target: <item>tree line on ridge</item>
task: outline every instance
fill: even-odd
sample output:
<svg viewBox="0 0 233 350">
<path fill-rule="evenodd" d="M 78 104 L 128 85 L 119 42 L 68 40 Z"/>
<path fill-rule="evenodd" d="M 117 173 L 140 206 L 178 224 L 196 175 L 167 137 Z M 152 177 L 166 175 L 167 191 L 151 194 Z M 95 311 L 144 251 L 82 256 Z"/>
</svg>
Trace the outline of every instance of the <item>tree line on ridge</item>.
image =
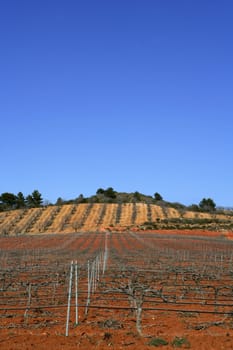
<svg viewBox="0 0 233 350">
<path fill-rule="evenodd" d="M 199 204 L 193 204 L 190 206 L 186 206 L 180 203 L 176 202 L 171 202 L 165 201 L 161 195 L 156 191 L 153 196 L 143 194 L 137 191 L 131 193 L 123 192 L 117 192 L 111 187 L 106 188 L 108 189 L 98 188 L 95 194 L 89 197 L 84 197 L 81 193 L 77 198 L 73 199 L 65 200 L 60 197 L 57 198 L 55 205 L 75 204 L 84 203 L 137 203 L 139 202 L 149 204 L 156 204 L 162 206 L 172 207 L 179 210 L 186 210 L 199 211 L 214 212 L 216 209 L 216 205 L 212 198 L 203 198 Z M 21 192 L 14 194 L 9 192 L 5 192 L 0 195 L 0 211 L 19 209 L 34 208 L 41 207 L 47 205 L 53 205 L 52 203 L 48 203 L 44 201 L 42 195 L 38 190 L 34 190 L 32 193 L 26 196 Z"/>
</svg>

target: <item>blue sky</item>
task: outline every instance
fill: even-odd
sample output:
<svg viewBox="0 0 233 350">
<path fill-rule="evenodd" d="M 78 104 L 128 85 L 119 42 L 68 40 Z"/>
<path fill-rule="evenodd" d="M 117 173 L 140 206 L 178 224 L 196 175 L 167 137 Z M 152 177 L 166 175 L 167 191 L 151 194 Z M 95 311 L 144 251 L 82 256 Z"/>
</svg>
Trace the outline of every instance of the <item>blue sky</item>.
<svg viewBox="0 0 233 350">
<path fill-rule="evenodd" d="M 106 188 L 111 186 L 118 191 L 137 191 L 152 195 L 158 191 L 165 200 L 180 202 L 186 204 L 199 203 L 203 197 L 212 197 L 218 206 L 233 206 L 233 188 L 232 184 L 233 116 L 233 2 L 225 0 L 48 0 L 10 0 L 0 2 L 0 78 L 1 156 L 0 193 L 7 192 L 17 193 L 21 191 L 26 195 L 37 189 L 42 193 L 44 199 L 54 202 L 60 196 L 65 199 L 76 198 L 81 192 L 85 197 L 94 194 L 99 187 Z"/>
</svg>

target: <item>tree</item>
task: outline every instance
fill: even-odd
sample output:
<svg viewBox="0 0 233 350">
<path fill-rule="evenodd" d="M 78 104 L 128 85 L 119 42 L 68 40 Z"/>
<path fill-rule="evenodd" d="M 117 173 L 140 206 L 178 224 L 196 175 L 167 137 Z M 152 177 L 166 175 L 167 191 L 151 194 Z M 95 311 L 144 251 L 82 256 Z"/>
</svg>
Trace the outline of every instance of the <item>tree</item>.
<svg viewBox="0 0 233 350">
<path fill-rule="evenodd" d="M 64 200 L 60 197 L 58 197 L 56 201 L 55 205 L 59 205 L 57 206 L 62 205 L 64 204 Z"/>
<path fill-rule="evenodd" d="M 78 203 L 76 204 L 81 203 L 86 203 L 87 201 L 83 194 L 81 194 L 75 199 L 75 203 Z"/>
<path fill-rule="evenodd" d="M 199 206 L 201 209 L 201 210 L 209 212 L 217 210 L 216 209 L 216 205 L 214 201 L 212 200 L 214 199 L 208 198 L 204 198 L 200 201 Z"/>
<path fill-rule="evenodd" d="M 162 201 L 163 199 L 161 195 L 157 192 L 154 194 L 154 199 L 157 201 Z"/>
<path fill-rule="evenodd" d="M 105 192 L 105 196 L 110 197 L 108 198 L 115 199 L 116 197 L 116 193 L 112 187 L 110 187 L 106 189 Z"/>
<path fill-rule="evenodd" d="M 30 196 L 29 194 L 26 198 L 27 206 L 31 208 L 36 207 L 40 207 L 43 201 L 42 196 L 39 192 L 38 190 L 34 190 Z"/>
<path fill-rule="evenodd" d="M 136 191 L 132 194 L 134 195 L 134 199 L 139 202 L 141 201 L 141 194 L 137 191 Z"/>
<path fill-rule="evenodd" d="M 75 231 L 76 232 L 77 232 L 80 225 L 79 224 L 76 220 L 72 225 L 72 227 Z"/>
<path fill-rule="evenodd" d="M 43 201 L 41 193 L 40 194 L 38 190 L 34 190 L 32 193 L 33 200 L 35 204 L 36 207 L 40 207 L 42 205 Z"/>
<path fill-rule="evenodd" d="M 32 208 L 34 207 L 34 203 L 32 195 L 28 195 L 26 198 L 26 203 L 27 207 Z"/>
<path fill-rule="evenodd" d="M 198 212 L 200 211 L 200 209 L 199 205 L 195 204 L 193 204 L 189 206 L 188 209 L 188 210 Z"/>
<path fill-rule="evenodd" d="M 102 194 L 106 193 L 105 192 L 105 190 L 101 188 L 100 188 L 98 189 L 97 189 L 96 193 L 97 195 Z"/>
<path fill-rule="evenodd" d="M 17 209 L 24 208 L 26 205 L 26 201 L 24 196 L 22 192 L 20 192 L 17 194 L 16 201 L 16 207 Z"/>
<path fill-rule="evenodd" d="M 6 193 L 2 193 L 0 197 L 1 207 L 4 209 L 14 209 L 16 205 L 16 200 L 17 198 L 13 193 L 5 192 Z"/>
</svg>

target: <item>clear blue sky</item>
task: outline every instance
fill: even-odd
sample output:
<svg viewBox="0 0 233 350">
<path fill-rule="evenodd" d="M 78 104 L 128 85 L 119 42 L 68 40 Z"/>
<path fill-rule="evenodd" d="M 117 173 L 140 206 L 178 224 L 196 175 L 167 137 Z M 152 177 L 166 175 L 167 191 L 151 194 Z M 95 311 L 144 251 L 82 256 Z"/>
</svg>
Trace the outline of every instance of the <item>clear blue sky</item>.
<svg viewBox="0 0 233 350">
<path fill-rule="evenodd" d="M 85 197 L 94 194 L 99 187 L 106 188 L 111 186 L 118 191 L 137 191 L 152 195 L 158 191 L 167 201 L 176 201 L 186 204 L 199 203 L 203 197 L 210 197 L 220 206 L 233 206 L 233 1 L 224 0 L 22 0 L 9 0 L 0 2 L 0 105 L 1 127 L 0 145 L 1 153 L 0 193 L 6 192 L 30 194 L 35 188 L 41 192 L 44 199 L 54 202 L 60 196 L 65 199 L 76 198 L 81 192 Z"/>
</svg>

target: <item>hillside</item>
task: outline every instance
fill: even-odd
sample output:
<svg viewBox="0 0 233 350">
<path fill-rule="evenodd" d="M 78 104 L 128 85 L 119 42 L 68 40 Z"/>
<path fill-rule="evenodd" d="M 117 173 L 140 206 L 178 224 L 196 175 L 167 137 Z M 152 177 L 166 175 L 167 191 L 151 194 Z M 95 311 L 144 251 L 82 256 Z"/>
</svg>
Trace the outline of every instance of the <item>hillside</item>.
<svg viewBox="0 0 233 350">
<path fill-rule="evenodd" d="M 216 212 L 214 214 L 175 209 L 175 208 L 143 203 L 80 203 L 76 204 L 55 205 L 37 208 L 12 210 L 0 212 L 0 234 L 12 236 L 23 234 L 54 233 L 62 233 L 111 230 L 113 231 L 133 229 L 138 229 L 142 230 L 151 229 L 202 229 L 214 231 L 226 230 L 233 231 L 233 216 L 229 214 L 225 214 Z"/>
</svg>

